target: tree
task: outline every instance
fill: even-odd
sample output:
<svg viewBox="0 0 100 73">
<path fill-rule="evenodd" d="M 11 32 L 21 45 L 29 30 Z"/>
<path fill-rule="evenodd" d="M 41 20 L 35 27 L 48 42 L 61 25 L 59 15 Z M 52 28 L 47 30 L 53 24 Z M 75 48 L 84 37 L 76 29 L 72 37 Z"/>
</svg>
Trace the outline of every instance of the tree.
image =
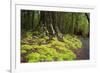
<svg viewBox="0 0 100 73">
<path fill-rule="evenodd" d="M 70 34 L 85 33 L 89 32 L 88 27 L 90 26 L 88 26 L 90 21 L 90 17 L 89 13 L 79 13 L 69 12 L 65 12 L 49 11 L 39 11 L 25 10 L 21 10 L 21 30 L 26 32 L 31 30 L 32 32 L 36 31 L 42 33 L 40 34 L 44 33 L 43 34 L 50 37 L 50 39 L 53 37 L 57 37 L 59 41 L 60 40 L 64 39 L 63 38 L 63 35 L 68 33 Z"/>
</svg>

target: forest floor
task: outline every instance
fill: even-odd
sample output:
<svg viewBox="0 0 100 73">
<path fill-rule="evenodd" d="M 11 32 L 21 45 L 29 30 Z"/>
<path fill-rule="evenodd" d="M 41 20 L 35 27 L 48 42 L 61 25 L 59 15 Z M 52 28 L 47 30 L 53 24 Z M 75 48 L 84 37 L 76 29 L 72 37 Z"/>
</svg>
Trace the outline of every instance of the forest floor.
<svg viewBox="0 0 100 73">
<path fill-rule="evenodd" d="M 75 52 L 77 56 L 77 59 L 80 60 L 85 60 L 89 59 L 89 38 L 84 38 L 80 37 L 80 41 L 81 40 L 83 44 L 83 48 L 79 49 L 77 49 L 79 50 Z"/>
<path fill-rule="evenodd" d="M 85 38 L 80 36 L 72 35 L 67 34 L 67 35 L 64 36 L 63 41 L 60 41 L 56 38 L 58 37 L 53 37 L 50 41 L 48 36 L 42 37 L 33 37 L 30 35 L 29 37 L 29 35 L 21 41 L 21 62 L 40 62 L 53 61 L 57 61 L 72 60 L 88 60 L 89 58 L 89 38 Z"/>
</svg>

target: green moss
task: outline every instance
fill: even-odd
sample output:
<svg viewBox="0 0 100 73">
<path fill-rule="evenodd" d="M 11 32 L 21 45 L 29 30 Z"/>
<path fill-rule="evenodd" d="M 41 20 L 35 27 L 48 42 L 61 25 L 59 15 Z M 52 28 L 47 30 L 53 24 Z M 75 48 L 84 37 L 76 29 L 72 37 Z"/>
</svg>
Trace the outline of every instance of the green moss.
<svg viewBox="0 0 100 73">
<path fill-rule="evenodd" d="M 76 59 L 76 55 L 70 50 L 68 50 L 64 53 L 59 53 L 57 57 L 58 62 L 59 61 L 61 61 L 64 60 L 62 61 L 67 60 L 72 60 Z"/>
<path fill-rule="evenodd" d="M 76 50 L 82 47 L 82 45 L 81 41 L 78 39 L 79 38 L 74 35 L 68 35 L 70 34 L 66 35 L 65 35 L 63 39 L 63 41 L 59 41 L 56 37 L 53 37 L 50 41 L 49 39 L 49 43 L 47 43 L 48 38 L 47 36 L 45 37 L 39 37 L 35 39 L 32 40 L 35 41 L 31 43 L 35 43 L 31 45 L 29 44 L 25 44 L 21 45 L 21 53 L 23 53 L 30 52 L 26 55 L 25 60 L 26 58 L 28 62 L 38 62 L 53 61 L 61 61 L 68 60 L 72 60 L 76 59 L 76 54 L 72 52 L 74 51 L 70 50 L 72 49 Z M 41 43 L 41 44 L 39 43 L 40 41 Z M 45 44 L 44 42 L 45 40 Z"/>
<path fill-rule="evenodd" d="M 27 51 L 32 49 L 33 47 L 30 45 L 28 45 L 24 44 L 26 45 L 21 45 L 21 49 L 24 50 L 26 50 Z"/>
<path fill-rule="evenodd" d="M 40 58 L 40 54 L 38 53 L 32 53 L 28 55 L 27 54 L 26 58 L 28 61 L 29 62 L 38 62 Z"/>
<path fill-rule="evenodd" d="M 60 41 L 56 38 L 54 38 L 56 37 L 52 38 L 51 42 L 50 42 L 52 46 L 63 46 L 61 47 L 65 46 L 65 43 Z"/>
<path fill-rule="evenodd" d="M 21 54 L 24 54 L 28 52 L 25 50 L 21 50 Z"/>
<path fill-rule="evenodd" d="M 30 61 L 35 62 L 38 60 L 38 62 L 41 61 L 53 61 L 58 60 L 56 61 L 67 60 L 72 60 L 76 58 L 76 55 L 70 50 L 62 48 L 59 53 L 55 48 L 52 48 L 45 45 L 40 45 L 42 46 L 34 46 L 35 49 L 37 49 L 37 53 L 36 51 L 35 54 L 32 53 L 30 56 L 30 54 L 27 56 L 28 62 L 32 62 Z M 31 58 L 35 56 L 34 55 L 37 55 L 38 52 L 39 55 L 35 57 L 39 57 L 38 59 L 34 58 Z M 29 58 L 28 59 L 28 57 L 29 57 Z M 33 61 L 33 59 L 34 59 L 34 60 Z M 36 59 L 36 60 L 35 61 L 35 59 Z M 32 55 L 33 55 L 33 56 L 32 56 Z"/>
<path fill-rule="evenodd" d="M 66 46 L 69 46 L 69 49 L 77 49 L 75 50 L 82 48 L 82 42 L 75 36 L 67 35 L 64 37 L 64 41 L 66 44 Z"/>
<path fill-rule="evenodd" d="M 43 62 L 46 60 L 47 56 L 43 54 L 40 54 L 40 61 Z"/>
<path fill-rule="evenodd" d="M 30 39 L 32 39 L 32 37 L 33 33 L 31 31 L 27 31 L 26 33 L 26 37 Z"/>
<path fill-rule="evenodd" d="M 48 54 L 46 57 L 46 61 L 53 61 L 53 57 L 52 56 Z"/>
</svg>

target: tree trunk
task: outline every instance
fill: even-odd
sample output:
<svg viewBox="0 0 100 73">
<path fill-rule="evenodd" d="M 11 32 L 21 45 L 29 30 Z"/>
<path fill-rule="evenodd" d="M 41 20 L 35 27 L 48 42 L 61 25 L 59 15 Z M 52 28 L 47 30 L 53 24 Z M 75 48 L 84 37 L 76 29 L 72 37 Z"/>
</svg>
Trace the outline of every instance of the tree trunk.
<svg viewBox="0 0 100 73">
<path fill-rule="evenodd" d="M 85 13 L 86 16 L 89 23 L 90 23 L 90 14 L 89 13 Z"/>
</svg>

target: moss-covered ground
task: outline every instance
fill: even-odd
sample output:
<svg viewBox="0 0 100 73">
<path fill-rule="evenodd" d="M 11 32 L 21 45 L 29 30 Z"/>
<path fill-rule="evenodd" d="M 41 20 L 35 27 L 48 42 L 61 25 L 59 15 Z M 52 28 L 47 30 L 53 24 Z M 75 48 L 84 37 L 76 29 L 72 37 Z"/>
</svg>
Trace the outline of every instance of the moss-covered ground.
<svg viewBox="0 0 100 73">
<path fill-rule="evenodd" d="M 58 37 L 54 37 L 51 39 L 50 40 L 48 36 L 41 36 L 43 37 L 36 36 L 32 36 L 32 35 L 30 32 L 25 35 L 27 36 L 22 39 L 21 40 L 21 62 L 27 62 L 31 63 L 36 62 L 47 62 L 51 61 L 49 62 L 54 61 L 64 61 L 75 60 L 77 58 L 76 54 L 71 50 L 77 50 L 81 48 L 82 48 L 82 43 L 78 38 L 77 36 L 68 34 L 63 36 L 63 41 L 60 41 L 56 38 Z"/>
</svg>

